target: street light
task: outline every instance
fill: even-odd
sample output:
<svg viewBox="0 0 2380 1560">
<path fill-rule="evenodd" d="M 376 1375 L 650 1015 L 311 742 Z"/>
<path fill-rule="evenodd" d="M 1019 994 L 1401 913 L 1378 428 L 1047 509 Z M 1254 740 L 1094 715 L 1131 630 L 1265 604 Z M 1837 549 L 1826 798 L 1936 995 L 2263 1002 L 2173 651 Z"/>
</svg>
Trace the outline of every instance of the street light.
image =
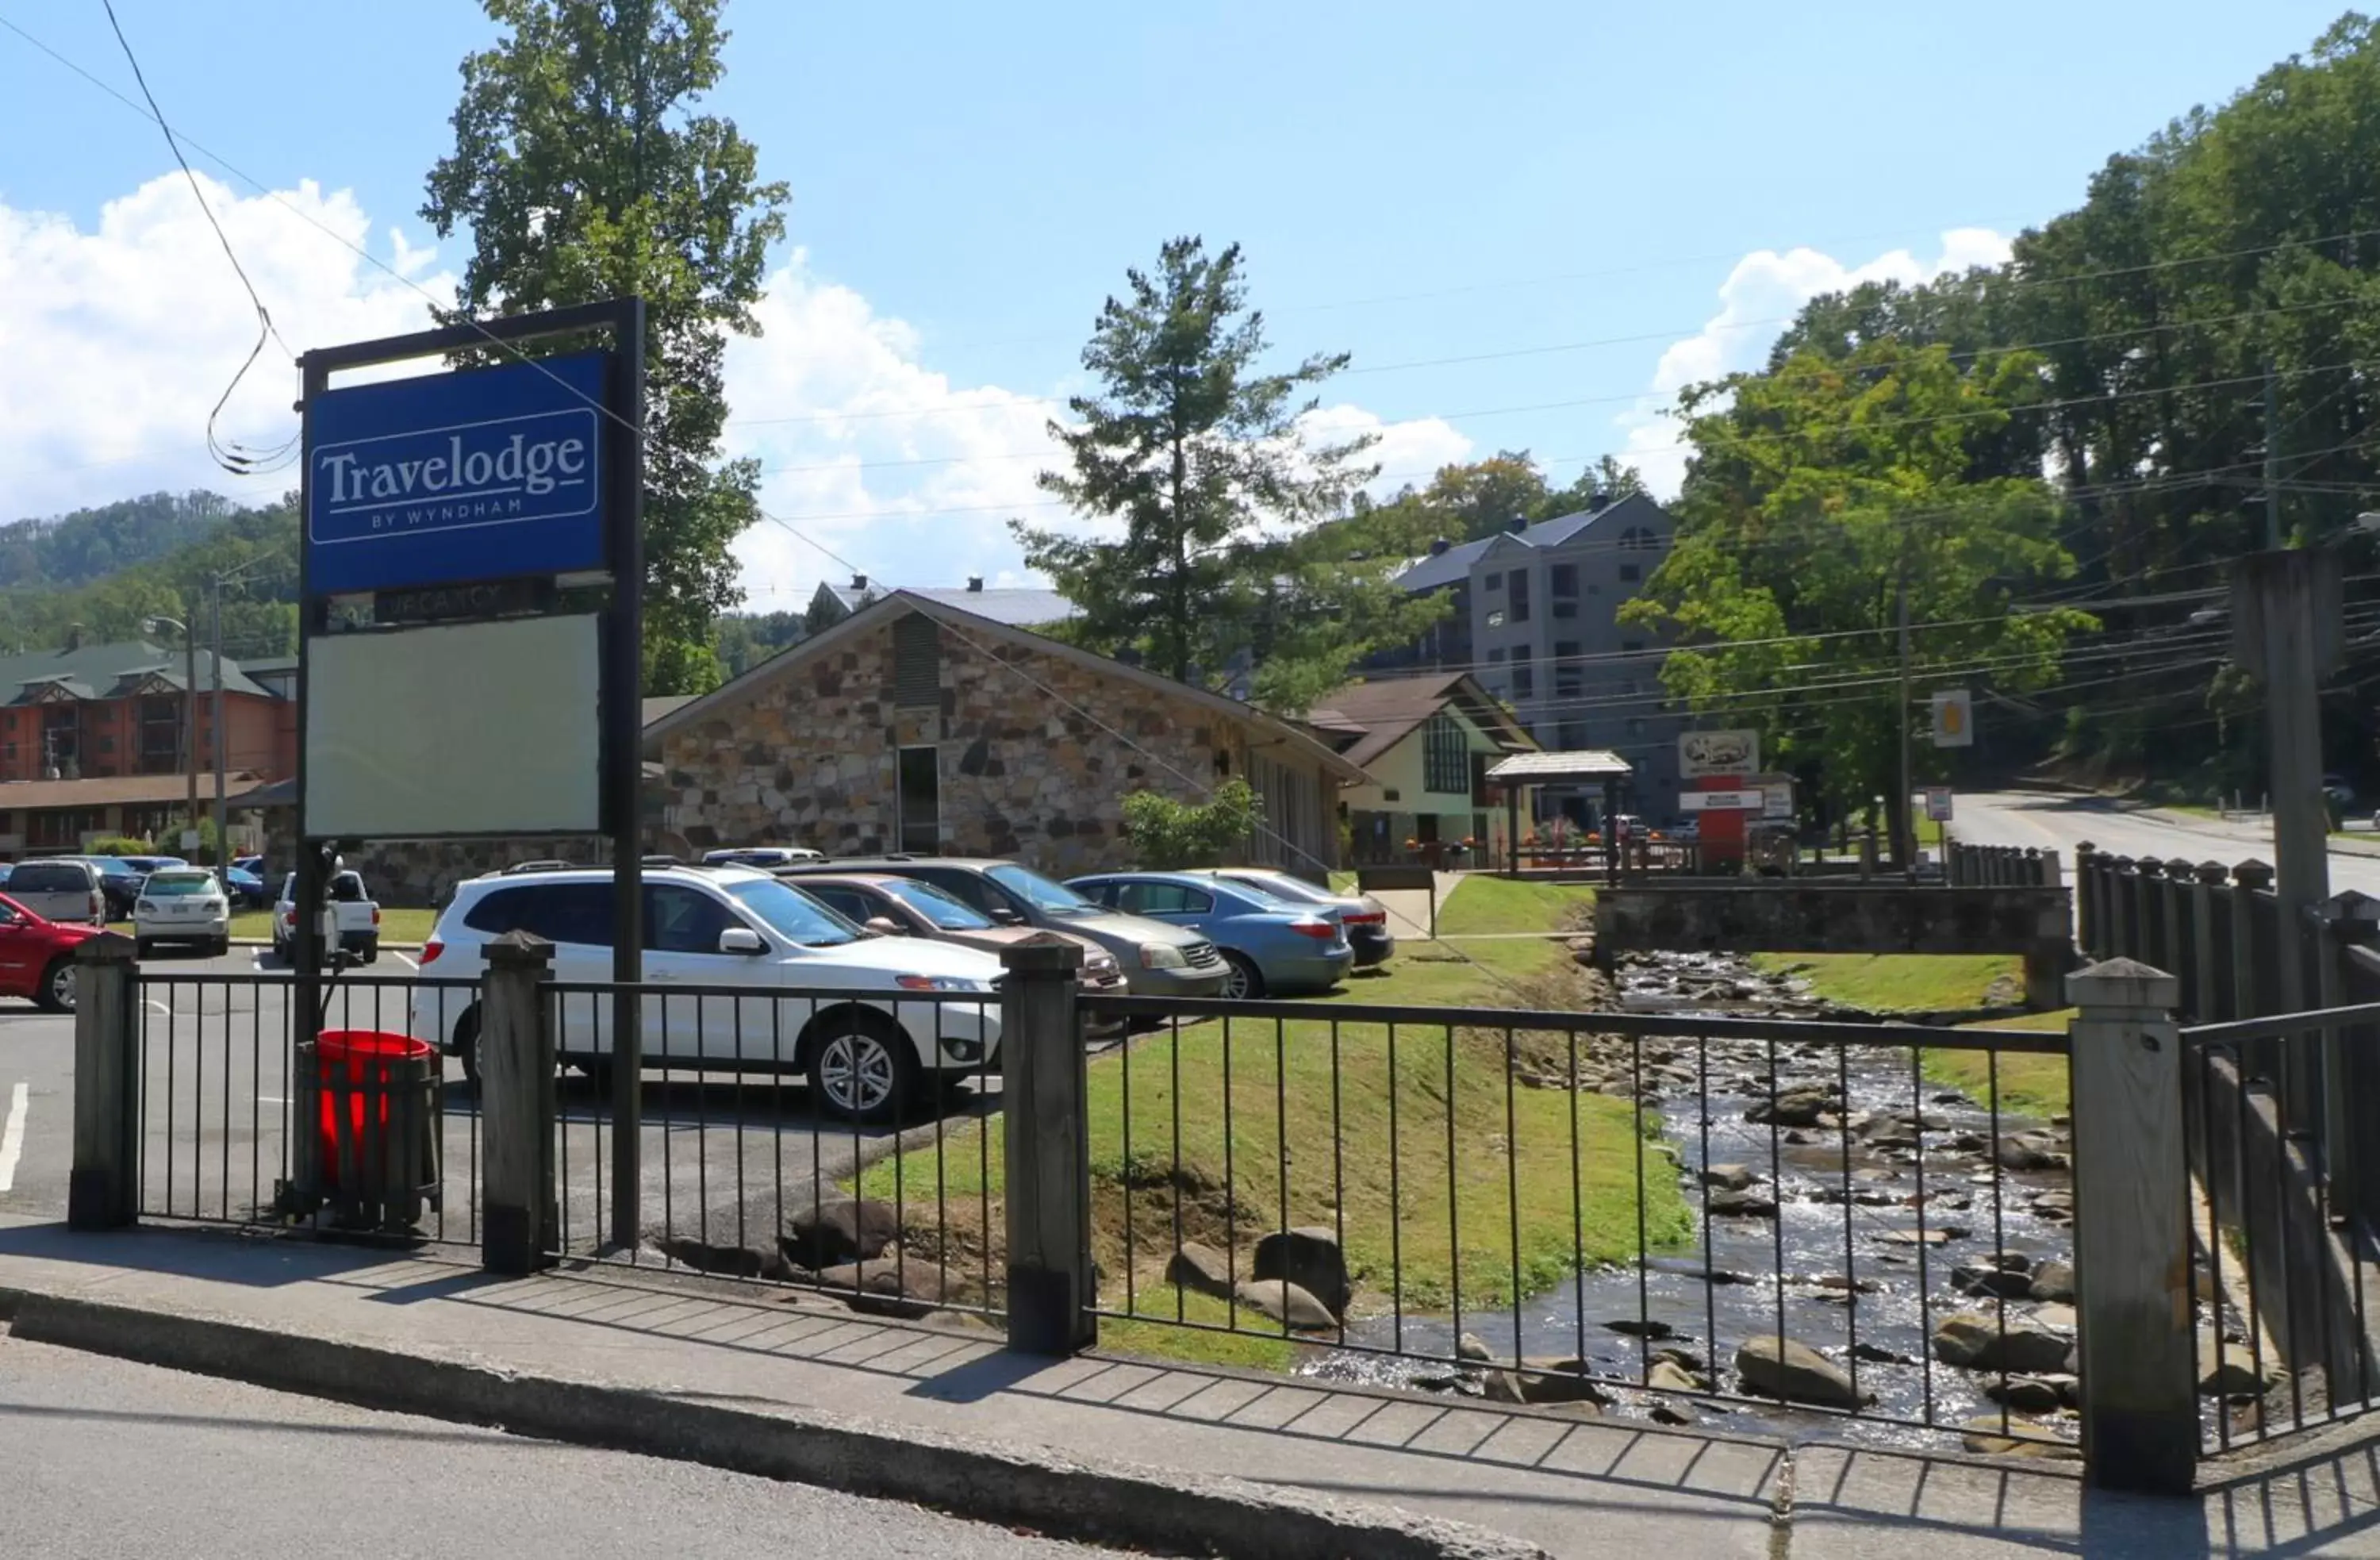
<svg viewBox="0 0 2380 1560">
<path fill-rule="evenodd" d="M 198 799 L 198 733 L 195 638 L 186 623 L 171 616 L 157 615 L 142 619 L 142 632 L 153 635 L 170 628 L 185 640 L 186 653 L 184 769 L 187 776 L 186 818 L 188 828 L 196 829 Z"/>
</svg>

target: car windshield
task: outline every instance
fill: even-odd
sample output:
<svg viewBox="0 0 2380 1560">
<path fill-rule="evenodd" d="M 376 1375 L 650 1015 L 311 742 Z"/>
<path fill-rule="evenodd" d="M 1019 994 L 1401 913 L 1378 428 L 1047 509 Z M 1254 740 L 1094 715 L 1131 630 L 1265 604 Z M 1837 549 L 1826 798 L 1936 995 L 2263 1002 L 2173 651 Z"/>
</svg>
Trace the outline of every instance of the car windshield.
<svg viewBox="0 0 2380 1560">
<path fill-rule="evenodd" d="M 93 863 L 104 877 L 139 877 L 140 873 L 119 859 L 102 858 L 94 859 Z"/>
<path fill-rule="evenodd" d="M 883 884 L 884 891 L 929 919 L 938 929 L 976 931 L 992 928 L 998 924 L 991 919 L 935 885 L 913 880 L 899 880 Z"/>
<path fill-rule="evenodd" d="M 796 944 L 808 946 L 832 946 L 854 942 L 860 934 L 857 928 L 817 901 L 774 879 L 753 879 L 722 884 L 742 906 L 781 935 Z"/>
<path fill-rule="evenodd" d="M 1063 917 L 1098 915 L 1101 908 L 1071 889 L 1019 866 L 1005 863 L 986 869 L 986 877 L 1045 912 Z"/>
<path fill-rule="evenodd" d="M 203 871 L 162 871 L 151 875 L 143 892 L 147 896 L 157 897 L 202 896 L 212 888 L 212 879 Z"/>
</svg>

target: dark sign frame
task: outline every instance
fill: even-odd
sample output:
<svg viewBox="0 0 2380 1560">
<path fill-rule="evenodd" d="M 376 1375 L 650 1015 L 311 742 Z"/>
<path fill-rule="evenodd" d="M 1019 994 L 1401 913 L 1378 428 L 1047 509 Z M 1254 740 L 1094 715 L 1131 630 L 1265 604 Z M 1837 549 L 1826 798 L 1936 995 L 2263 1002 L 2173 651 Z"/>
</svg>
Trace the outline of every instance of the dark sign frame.
<svg viewBox="0 0 2380 1560">
<path fill-rule="evenodd" d="M 309 351 L 298 360 L 301 374 L 300 617 L 297 723 L 299 764 L 296 902 L 299 934 L 291 939 L 300 999 L 297 1040 L 311 1041 L 321 1027 L 322 969 L 318 932 L 327 888 L 329 856 L 342 842 L 317 837 L 308 826 L 305 777 L 310 644 L 331 628 L 328 596 L 317 592 L 309 568 L 315 459 L 313 409 L 334 372 L 487 348 L 508 348 L 561 335 L 600 334 L 610 340 L 602 416 L 612 424 L 602 444 L 605 549 L 611 592 L 601 638 L 601 800 L 615 879 L 613 938 L 614 1159 L 625 1150 L 628 1172 L 614 1200 L 614 1226 L 625 1209 L 632 1240 L 638 1188 L 634 1158 L 640 1132 L 641 1003 L 634 988 L 641 980 L 641 631 L 645 307 L 641 299 L 626 299 L 511 316 Z M 480 621 L 524 608 L 556 610 L 582 581 L 547 579 L 469 581 L 509 588 L 488 600 L 492 612 L 422 613 L 419 591 L 389 592 L 407 598 L 387 627 L 416 626 L 425 619 Z"/>
</svg>

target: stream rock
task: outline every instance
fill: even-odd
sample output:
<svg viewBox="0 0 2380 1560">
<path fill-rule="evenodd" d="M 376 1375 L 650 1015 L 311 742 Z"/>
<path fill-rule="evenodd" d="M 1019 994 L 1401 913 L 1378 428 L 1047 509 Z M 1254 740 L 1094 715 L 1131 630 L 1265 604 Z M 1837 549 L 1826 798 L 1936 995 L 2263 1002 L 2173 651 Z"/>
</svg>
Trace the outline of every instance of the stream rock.
<svg viewBox="0 0 2380 1560">
<path fill-rule="evenodd" d="M 1707 1198 L 1707 1207 L 1710 1213 L 1717 1215 L 1758 1218 L 1776 1218 L 1779 1206 L 1773 1200 L 1754 1191 L 1712 1191 Z"/>
<path fill-rule="evenodd" d="M 1668 1322 L 1656 1320 L 1620 1319 L 1601 1323 L 1607 1330 L 1626 1335 L 1646 1338 L 1655 1341 L 1664 1341 L 1676 1336 L 1675 1328 Z"/>
<path fill-rule="evenodd" d="M 2001 1168 L 2018 1172 L 2038 1171 L 2063 1167 L 2067 1160 L 2057 1139 L 2045 1133 L 2021 1133 L 2005 1136 L 1998 1143 L 1995 1157 Z"/>
<path fill-rule="evenodd" d="M 778 1245 L 785 1257 L 798 1265 L 821 1270 L 857 1261 L 873 1261 L 900 1236 L 899 1221 L 893 1204 L 877 1200 L 842 1199 L 798 1211 L 789 1217 Z"/>
<path fill-rule="evenodd" d="M 1521 1361 L 1519 1367 L 1491 1371 L 1486 1380 L 1486 1396 L 1492 1401 L 1539 1406 L 1570 1404 L 1608 1405 L 1615 1400 L 1586 1374 L 1590 1364 L 1573 1358 L 1550 1359 L 1531 1357 Z"/>
<path fill-rule="evenodd" d="M 1687 1393 L 1698 1393 L 1707 1391 L 1706 1383 L 1683 1368 L 1668 1359 L 1657 1359 L 1646 1375 L 1645 1384 L 1648 1389 Z"/>
<path fill-rule="evenodd" d="M 888 1247 L 878 1260 L 836 1265 L 820 1270 L 817 1276 L 821 1288 L 859 1312 L 900 1319 L 917 1319 L 939 1308 L 944 1298 L 935 1267 L 924 1262 L 901 1262 L 896 1249 Z"/>
<path fill-rule="evenodd" d="M 2034 1280 L 2026 1266 L 2007 1266 L 2008 1261 L 2022 1262 L 2022 1258 L 2003 1258 L 2003 1265 L 1961 1266 L 1953 1270 L 1951 1286 L 1965 1296 L 2003 1299 L 2022 1299 L 2031 1298 Z"/>
<path fill-rule="evenodd" d="M 1759 1178 L 1746 1166 L 1736 1163 L 1706 1166 L 1701 1174 L 1702 1184 L 1727 1191 L 1739 1192 L 1748 1190 Z"/>
<path fill-rule="evenodd" d="M 1467 1363 L 1488 1363 L 1493 1361 L 1494 1357 L 1485 1342 L 1474 1333 L 1466 1331 L 1460 1335 L 1456 1347 L 1456 1355 L 1459 1359 Z"/>
<path fill-rule="evenodd" d="M 2070 1304 L 2076 1298 L 2075 1275 L 2072 1264 L 2060 1261 L 2047 1261 L 2034 1268 L 2028 1295 L 2033 1300 Z"/>
<path fill-rule="evenodd" d="M 2070 1340 L 2036 1324 L 1975 1313 L 1956 1313 L 1941 1322 L 1932 1341 L 1935 1358 L 1947 1365 L 2022 1375 L 2063 1372 L 2071 1346 Z"/>
<path fill-rule="evenodd" d="M 2000 1416 L 1993 1415 L 1969 1420 L 1961 1426 L 1963 1449 L 1973 1454 L 2051 1460 L 2078 1460 L 2082 1454 L 2079 1446 L 2068 1443 L 2013 1438 L 2004 1430 Z M 2016 1420 L 2008 1428 L 2037 1430 L 2042 1427 Z"/>
<path fill-rule="evenodd" d="M 1231 1265 L 1225 1254 L 1201 1242 L 1184 1240 L 1169 1261 L 1164 1275 L 1165 1281 L 1184 1289 L 1224 1298 L 1231 1297 L 1233 1285 Z"/>
<path fill-rule="evenodd" d="M 808 1282 L 814 1274 L 780 1252 L 747 1247 L 707 1244 L 692 1237 L 671 1237 L 660 1241 L 661 1249 L 670 1258 L 698 1272 L 726 1276 L 783 1281 Z"/>
<path fill-rule="evenodd" d="M 1744 1120 L 1752 1123 L 1803 1127 L 1815 1127 L 1830 1115 L 1833 1102 L 1831 1091 L 1812 1087 L 1786 1090 L 1771 1100 L 1763 1100 L 1747 1111 Z"/>
<path fill-rule="evenodd" d="M 2263 1398 L 2277 1385 L 2285 1386 L 2288 1372 L 2269 1356 L 2263 1360 L 2261 1371 L 2255 1351 L 2243 1345 L 2218 1342 L 2212 1335 L 2202 1332 L 2197 1342 L 2201 1373 L 2197 1388 L 2201 1395 L 2228 1398 Z"/>
<path fill-rule="evenodd" d="M 1344 1315 L 1353 1292 L 1345 1259 L 1334 1231 L 1323 1227 L 1300 1227 L 1269 1234 L 1257 1242 L 1254 1257 L 1254 1276 L 1257 1281 L 1280 1279 L 1305 1291 L 1336 1317 Z"/>
<path fill-rule="evenodd" d="M 1984 1388 L 1985 1396 L 2021 1413 L 2052 1413 L 2065 1405 L 2065 1395 L 2056 1382 L 2031 1376 L 2012 1376 L 1987 1381 Z"/>
<path fill-rule="evenodd" d="M 1295 1330 L 1334 1330 L 1339 1324 L 1337 1316 L 1310 1293 L 1297 1285 L 1280 1279 L 1252 1279 L 1242 1283 L 1235 1293 L 1238 1301 Z"/>
<path fill-rule="evenodd" d="M 1739 1348 L 1735 1361 L 1738 1373 L 1747 1391 L 1820 1407 L 1855 1408 L 1867 1400 L 1855 1390 L 1848 1373 L 1805 1345 L 1772 1335 L 1750 1338 Z"/>
</svg>

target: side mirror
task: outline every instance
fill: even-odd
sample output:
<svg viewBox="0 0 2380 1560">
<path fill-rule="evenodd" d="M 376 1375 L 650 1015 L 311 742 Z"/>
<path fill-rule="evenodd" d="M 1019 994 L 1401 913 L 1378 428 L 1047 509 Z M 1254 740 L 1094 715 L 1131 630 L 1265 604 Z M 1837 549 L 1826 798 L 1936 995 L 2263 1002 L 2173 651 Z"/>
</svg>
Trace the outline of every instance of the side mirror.
<svg viewBox="0 0 2380 1560">
<path fill-rule="evenodd" d="M 865 929 L 881 936 L 897 936 L 905 934 L 904 928 L 888 917 L 877 916 L 868 919 L 864 923 Z"/>
<path fill-rule="evenodd" d="M 748 927 L 736 926 L 723 929 L 720 936 L 719 950 L 722 955 L 755 956 L 767 952 L 767 945 L 759 933 Z"/>
<path fill-rule="evenodd" d="M 1017 925 L 1023 923 L 1023 917 L 1012 908 L 996 908 L 990 912 L 992 920 L 1001 925 Z"/>
</svg>

